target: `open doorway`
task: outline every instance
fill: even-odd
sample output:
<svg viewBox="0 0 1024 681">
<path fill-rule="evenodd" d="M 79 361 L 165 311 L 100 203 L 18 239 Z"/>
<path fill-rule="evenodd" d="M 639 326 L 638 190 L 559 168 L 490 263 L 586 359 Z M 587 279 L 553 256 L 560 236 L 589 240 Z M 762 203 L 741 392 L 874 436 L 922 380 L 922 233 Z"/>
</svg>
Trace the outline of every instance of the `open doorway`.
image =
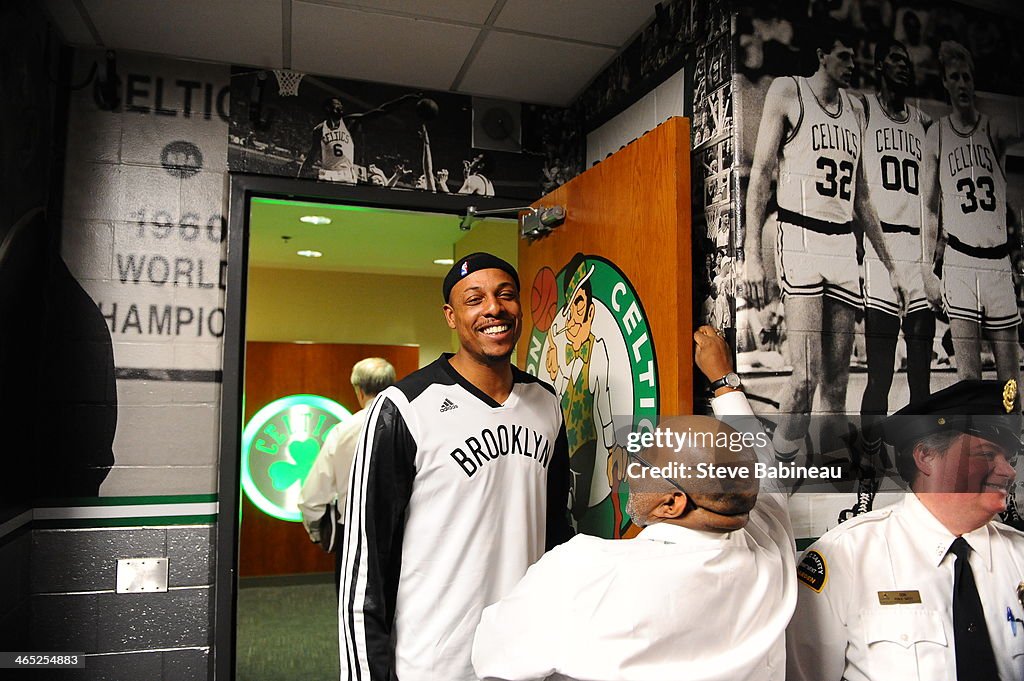
<svg viewBox="0 0 1024 681">
<path fill-rule="evenodd" d="M 311 542 L 293 504 L 316 451 L 332 427 L 360 408 L 348 379 L 355 361 L 367 356 L 382 356 L 395 366 L 398 379 L 452 349 L 452 337 L 441 316 L 441 283 L 451 259 L 475 250 L 491 250 L 514 262 L 517 248 L 517 227 L 513 219 L 479 221 L 468 232 L 459 228 L 469 200 L 462 197 L 439 197 L 390 192 L 378 202 L 367 200 L 367 190 L 258 178 L 232 177 L 223 407 L 216 609 L 218 678 L 259 679 L 334 679 L 338 677 L 337 611 L 334 581 L 334 557 Z M 480 202 L 477 208 L 504 208 L 509 202 Z M 319 192 L 313 196 L 295 194 L 298 188 Z"/>
</svg>

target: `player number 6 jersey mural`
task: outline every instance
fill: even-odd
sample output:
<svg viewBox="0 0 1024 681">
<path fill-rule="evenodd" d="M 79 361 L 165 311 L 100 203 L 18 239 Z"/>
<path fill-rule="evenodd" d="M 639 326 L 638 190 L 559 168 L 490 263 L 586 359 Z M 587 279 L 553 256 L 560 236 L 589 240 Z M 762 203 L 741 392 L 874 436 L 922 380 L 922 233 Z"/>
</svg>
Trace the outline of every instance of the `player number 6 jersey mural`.
<svg viewBox="0 0 1024 681">
<path fill-rule="evenodd" d="M 636 430 L 653 429 L 659 408 L 659 389 L 655 349 L 646 314 L 634 287 L 618 267 L 602 257 L 577 253 L 556 275 L 550 267 L 541 267 L 534 279 L 531 292 L 532 320 L 526 370 L 553 384 L 560 398 L 570 453 L 571 487 L 569 505 L 573 522 L 578 531 L 606 538 L 629 536 L 637 531 L 623 512 L 627 491 L 623 484 L 626 465 L 624 443 L 617 439 L 615 430 L 627 426 Z"/>
</svg>

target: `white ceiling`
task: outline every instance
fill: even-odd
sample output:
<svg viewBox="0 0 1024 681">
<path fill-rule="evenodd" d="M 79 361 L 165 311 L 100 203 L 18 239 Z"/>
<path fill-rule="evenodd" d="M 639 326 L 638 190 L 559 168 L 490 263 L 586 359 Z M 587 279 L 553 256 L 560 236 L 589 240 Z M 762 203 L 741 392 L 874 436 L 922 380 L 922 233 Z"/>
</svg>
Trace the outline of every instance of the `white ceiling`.
<svg viewBox="0 0 1024 681">
<path fill-rule="evenodd" d="M 450 265 L 434 264 L 433 259 L 453 258 L 456 243 L 469 233 L 459 229 L 460 215 L 383 209 L 289 200 L 255 198 L 250 202 L 250 222 L 249 265 L 253 267 L 333 271 L 413 276 L 443 277 Z M 518 223 L 513 219 L 485 218 L 472 227 L 477 230 L 484 225 L 496 225 L 508 235 L 515 235 Z M 329 218 L 330 224 L 314 225 L 302 222 L 301 217 L 311 215 Z M 320 252 L 323 256 L 316 258 L 300 257 L 297 251 L 309 249 Z M 475 245 L 487 244 L 485 234 Z"/>
<path fill-rule="evenodd" d="M 289 68 L 302 72 L 535 103 L 567 106 L 654 16 L 655 0 L 44 0 L 63 38 L 72 45 L 139 51 L 189 59 L 272 68 Z"/>
</svg>

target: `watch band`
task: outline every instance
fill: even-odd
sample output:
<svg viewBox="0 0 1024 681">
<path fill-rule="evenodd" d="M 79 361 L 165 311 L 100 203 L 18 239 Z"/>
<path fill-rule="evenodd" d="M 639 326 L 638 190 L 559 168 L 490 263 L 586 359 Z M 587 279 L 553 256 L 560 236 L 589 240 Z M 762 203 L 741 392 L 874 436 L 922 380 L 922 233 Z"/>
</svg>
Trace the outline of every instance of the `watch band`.
<svg viewBox="0 0 1024 681">
<path fill-rule="evenodd" d="M 713 392 L 720 388 L 727 387 L 735 389 L 739 389 L 741 386 L 741 382 L 739 376 L 734 372 L 730 372 L 722 377 L 710 383 L 710 388 Z"/>
</svg>

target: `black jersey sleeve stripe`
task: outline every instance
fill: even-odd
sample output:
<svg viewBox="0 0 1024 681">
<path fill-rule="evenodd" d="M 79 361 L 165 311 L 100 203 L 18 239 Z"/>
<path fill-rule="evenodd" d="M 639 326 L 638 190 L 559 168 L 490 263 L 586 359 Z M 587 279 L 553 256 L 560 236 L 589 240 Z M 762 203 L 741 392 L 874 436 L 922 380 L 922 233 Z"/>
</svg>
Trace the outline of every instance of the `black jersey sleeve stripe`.
<svg viewBox="0 0 1024 681">
<path fill-rule="evenodd" d="M 363 671 L 357 664 L 356 644 L 349 616 L 353 609 L 353 575 L 349 565 L 360 565 L 361 549 L 361 507 L 357 507 L 355 501 L 365 483 L 367 458 L 361 454 L 368 448 L 369 438 L 369 424 L 375 422 L 378 416 L 383 397 L 377 397 L 369 408 L 367 418 L 358 440 L 349 483 L 349 490 L 343 527 L 341 584 L 339 603 L 339 632 L 342 667 L 341 679 L 362 679 Z"/>
<path fill-rule="evenodd" d="M 570 484 L 569 456 L 566 430 L 563 422 L 560 426 L 547 476 L 547 498 L 545 546 L 546 550 L 550 550 L 556 546 L 571 539 L 573 534 L 569 520 L 568 504 Z"/>
<path fill-rule="evenodd" d="M 374 404 L 356 450 L 349 492 L 350 498 L 345 528 L 342 601 L 340 613 L 348 664 L 348 678 L 360 681 L 389 681 L 394 665 L 392 634 L 399 577 L 406 510 L 411 495 L 415 468 L 416 443 L 397 404 L 383 393 Z"/>
</svg>

